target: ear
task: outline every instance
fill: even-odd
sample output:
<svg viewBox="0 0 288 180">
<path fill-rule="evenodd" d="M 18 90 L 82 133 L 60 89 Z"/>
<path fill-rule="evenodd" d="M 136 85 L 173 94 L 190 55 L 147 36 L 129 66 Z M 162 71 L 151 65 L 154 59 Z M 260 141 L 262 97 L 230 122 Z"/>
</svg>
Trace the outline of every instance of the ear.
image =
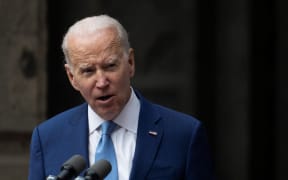
<svg viewBox="0 0 288 180">
<path fill-rule="evenodd" d="M 130 48 L 129 51 L 129 55 L 128 64 L 130 68 L 129 74 L 130 72 L 130 78 L 132 78 L 134 76 L 135 72 L 135 66 L 134 53 L 134 49 Z"/>
<path fill-rule="evenodd" d="M 78 83 L 77 82 L 73 73 L 73 71 L 71 67 L 71 65 L 67 64 L 64 65 L 66 72 L 66 73 L 70 82 L 70 83 L 73 87 L 75 90 L 79 91 Z"/>
</svg>

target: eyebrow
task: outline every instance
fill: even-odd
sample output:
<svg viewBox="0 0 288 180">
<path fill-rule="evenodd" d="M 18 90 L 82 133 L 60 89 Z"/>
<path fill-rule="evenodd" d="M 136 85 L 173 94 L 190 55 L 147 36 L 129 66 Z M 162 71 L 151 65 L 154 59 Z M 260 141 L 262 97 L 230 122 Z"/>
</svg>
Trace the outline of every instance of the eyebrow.
<svg viewBox="0 0 288 180">
<path fill-rule="evenodd" d="M 89 67 L 93 64 L 89 63 L 79 63 L 78 67 L 81 69 L 84 69 Z"/>
</svg>

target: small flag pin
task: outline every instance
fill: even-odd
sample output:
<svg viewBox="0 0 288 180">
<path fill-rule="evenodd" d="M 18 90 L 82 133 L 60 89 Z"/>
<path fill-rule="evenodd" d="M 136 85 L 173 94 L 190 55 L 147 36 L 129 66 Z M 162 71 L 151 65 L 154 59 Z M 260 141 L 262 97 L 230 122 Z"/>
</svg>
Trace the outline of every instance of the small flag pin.
<svg viewBox="0 0 288 180">
<path fill-rule="evenodd" d="M 157 136 L 158 133 L 154 131 L 149 131 L 149 134 L 155 136 Z"/>
</svg>

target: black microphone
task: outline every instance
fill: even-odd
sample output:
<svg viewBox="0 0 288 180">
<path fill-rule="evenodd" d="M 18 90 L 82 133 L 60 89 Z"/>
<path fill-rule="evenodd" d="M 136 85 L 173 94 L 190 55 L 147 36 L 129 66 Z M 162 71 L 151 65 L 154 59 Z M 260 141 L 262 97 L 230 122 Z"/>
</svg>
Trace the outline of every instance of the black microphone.
<svg viewBox="0 0 288 180">
<path fill-rule="evenodd" d="M 75 177 L 79 174 L 85 169 L 86 164 L 85 160 L 82 156 L 77 154 L 73 156 L 64 163 L 61 168 L 61 172 L 57 175 L 56 179 L 59 180 L 69 180 L 74 177 Z"/>
<path fill-rule="evenodd" d="M 85 180 L 102 180 L 108 175 L 112 168 L 112 167 L 109 161 L 102 159 L 98 161 L 89 168 L 88 168 L 84 174 L 84 176 Z"/>
</svg>

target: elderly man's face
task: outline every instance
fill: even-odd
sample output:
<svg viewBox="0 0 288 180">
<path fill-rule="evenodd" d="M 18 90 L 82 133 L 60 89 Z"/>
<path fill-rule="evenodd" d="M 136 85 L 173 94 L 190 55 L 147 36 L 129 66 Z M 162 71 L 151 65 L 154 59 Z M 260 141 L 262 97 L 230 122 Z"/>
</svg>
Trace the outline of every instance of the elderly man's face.
<svg viewBox="0 0 288 180">
<path fill-rule="evenodd" d="M 90 105 L 95 112 L 101 117 L 106 120 L 112 120 L 119 114 L 129 99 L 131 93 L 130 80 L 134 75 L 135 68 L 134 65 L 134 54 L 132 49 L 130 49 L 128 54 L 125 54 L 121 46 L 119 41 L 115 35 L 115 30 L 111 29 L 105 29 L 93 36 L 75 37 L 68 37 L 68 47 L 69 51 L 70 65 L 66 64 L 65 68 L 70 81 L 73 87 L 81 93 L 84 98 Z"/>
</svg>

